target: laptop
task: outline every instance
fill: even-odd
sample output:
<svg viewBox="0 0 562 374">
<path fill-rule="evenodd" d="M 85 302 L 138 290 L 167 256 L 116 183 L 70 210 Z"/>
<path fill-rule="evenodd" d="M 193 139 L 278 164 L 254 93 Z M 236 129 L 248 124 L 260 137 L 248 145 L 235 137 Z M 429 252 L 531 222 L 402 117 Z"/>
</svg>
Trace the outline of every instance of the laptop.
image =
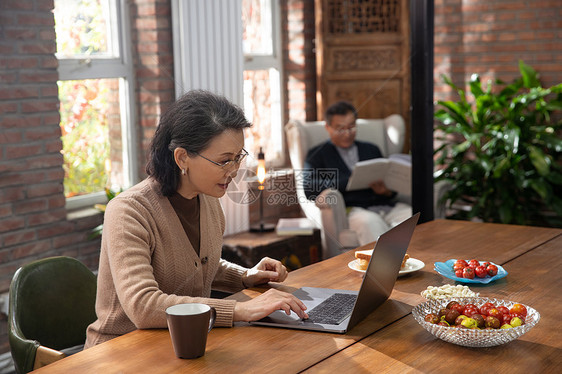
<svg viewBox="0 0 562 374">
<path fill-rule="evenodd" d="M 251 322 L 252 325 L 341 333 L 345 333 L 361 321 L 388 299 L 392 291 L 420 214 L 416 214 L 379 236 L 374 248 L 372 257 L 366 271 L 359 291 L 353 291 L 323 288 L 303 287 L 292 293 L 306 305 L 309 319 L 301 320 L 294 311 L 288 316 L 284 311 L 279 310 L 258 321 Z M 339 305 L 328 306 L 325 314 L 318 311 L 328 303 L 334 301 Z"/>
</svg>

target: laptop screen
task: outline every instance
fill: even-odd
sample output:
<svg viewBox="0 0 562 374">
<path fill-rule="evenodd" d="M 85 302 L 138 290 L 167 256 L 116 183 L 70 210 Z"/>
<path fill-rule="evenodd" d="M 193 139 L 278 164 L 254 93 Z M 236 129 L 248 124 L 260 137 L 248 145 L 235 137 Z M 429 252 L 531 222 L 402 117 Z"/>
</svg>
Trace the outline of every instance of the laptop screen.
<svg viewBox="0 0 562 374">
<path fill-rule="evenodd" d="M 387 300 L 392 291 L 400 270 L 401 265 L 420 214 L 416 214 L 397 226 L 381 235 L 376 242 L 370 262 L 365 274 L 349 324 L 349 329 L 362 320 L 370 313 Z"/>
</svg>

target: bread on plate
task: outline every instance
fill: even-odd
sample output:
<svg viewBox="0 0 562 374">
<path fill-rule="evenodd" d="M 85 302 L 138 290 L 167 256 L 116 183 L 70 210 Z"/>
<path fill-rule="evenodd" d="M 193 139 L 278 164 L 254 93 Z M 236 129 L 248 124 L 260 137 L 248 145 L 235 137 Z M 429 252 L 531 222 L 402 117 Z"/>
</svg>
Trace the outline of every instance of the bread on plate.
<svg viewBox="0 0 562 374">
<path fill-rule="evenodd" d="M 357 258 L 358 268 L 361 270 L 366 270 L 373 252 L 372 248 L 371 250 L 363 250 L 355 251 L 355 257 Z"/>
<path fill-rule="evenodd" d="M 358 268 L 361 270 L 366 270 L 373 253 L 373 249 L 369 249 L 371 250 L 361 250 L 355 251 L 355 256 L 357 260 Z M 410 257 L 407 253 L 403 260 L 401 265 L 401 269 L 404 269 L 406 262 Z"/>
</svg>

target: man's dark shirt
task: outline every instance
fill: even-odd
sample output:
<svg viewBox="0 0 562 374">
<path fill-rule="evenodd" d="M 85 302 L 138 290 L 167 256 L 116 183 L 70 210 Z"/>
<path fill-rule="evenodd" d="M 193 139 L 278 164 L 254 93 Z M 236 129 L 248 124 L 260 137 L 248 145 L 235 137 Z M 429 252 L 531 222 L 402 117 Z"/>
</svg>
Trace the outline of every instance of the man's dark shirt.
<svg viewBox="0 0 562 374">
<path fill-rule="evenodd" d="M 308 153 L 305 162 L 305 169 L 303 173 L 303 185 L 307 198 L 313 200 L 324 190 L 328 188 L 333 188 L 339 190 L 343 195 L 346 206 L 354 206 L 366 208 L 375 205 L 394 205 L 392 197 L 378 195 L 370 188 L 361 190 L 351 191 L 345 191 L 349 179 L 351 175 L 351 171 L 346 164 L 338 152 L 336 147 L 330 140 L 311 149 Z M 371 143 L 354 141 L 358 149 L 359 161 L 383 157 L 378 147 Z"/>
</svg>

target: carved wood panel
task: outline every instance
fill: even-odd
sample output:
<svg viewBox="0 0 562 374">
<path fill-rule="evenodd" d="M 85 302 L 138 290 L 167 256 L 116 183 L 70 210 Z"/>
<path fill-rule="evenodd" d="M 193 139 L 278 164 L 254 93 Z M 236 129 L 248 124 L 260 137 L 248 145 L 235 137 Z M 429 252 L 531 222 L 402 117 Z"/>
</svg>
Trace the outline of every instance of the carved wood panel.
<svg viewBox="0 0 562 374">
<path fill-rule="evenodd" d="M 403 99 L 403 95 L 400 89 L 402 82 L 398 79 L 383 80 L 377 79 L 372 79 L 368 80 L 357 80 L 335 81 L 332 89 L 328 91 L 327 101 L 331 103 L 342 100 L 350 101 L 357 109 L 361 118 L 383 118 L 392 114 L 401 112 L 401 103 Z"/>
<path fill-rule="evenodd" d="M 395 46 L 385 46 L 383 47 L 371 47 L 367 48 L 355 47 L 351 48 L 347 47 L 334 47 L 327 51 L 329 54 L 326 63 L 326 71 L 331 74 L 352 73 L 356 72 L 360 74 L 368 73 L 374 71 L 380 73 L 385 72 L 389 74 L 394 74 L 399 73 L 401 58 L 401 50 Z"/>
<path fill-rule="evenodd" d="M 400 26 L 401 6 L 401 0 L 328 0 L 324 2 L 328 32 L 331 34 L 357 34 L 381 32 L 399 32 Z"/>
<path fill-rule="evenodd" d="M 406 119 L 407 129 L 404 152 L 408 152 L 410 147 L 410 123 L 409 118 L 410 96 L 410 70 L 409 59 L 410 53 L 409 2 L 405 0 L 316 0 L 315 6 L 316 18 L 317 94 L 318 115 L 321 119 L 326 108 L 337 100 L 348 100 L 356 106 L 361 118 L 380 118 L 396 113 L 400 114 Z"/>
</svg>

